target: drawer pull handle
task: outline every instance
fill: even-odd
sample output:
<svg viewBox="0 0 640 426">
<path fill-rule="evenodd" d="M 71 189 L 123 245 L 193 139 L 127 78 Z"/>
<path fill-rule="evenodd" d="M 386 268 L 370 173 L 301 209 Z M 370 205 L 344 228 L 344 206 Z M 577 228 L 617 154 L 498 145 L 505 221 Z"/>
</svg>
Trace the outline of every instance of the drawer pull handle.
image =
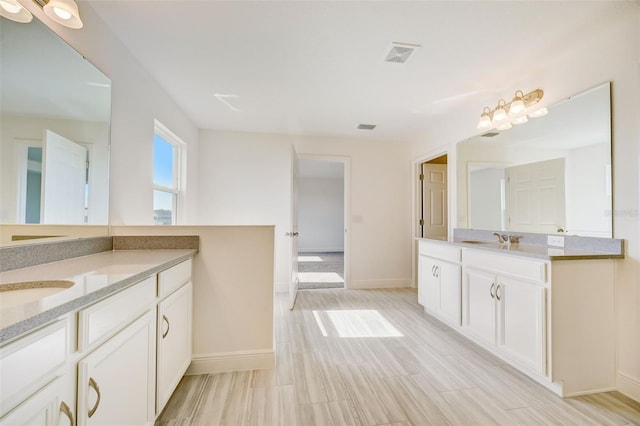
<svg viewBox="0 0 640 426">
<path fill-rule="evenodd" d="M 495 288 L 496 284 L 494 283 L 493 282 L 490 288 L 490 294 L 492 298 L 494 298 L 496 297 Z"/>
<path fill-rule="evenodd" d="M 170 324 L 168 319 L 165 314 L 164 316 L 163 314 L 163 319 L 166 323 L 167 327 L 166 331 L 165 331 L 162 336 L 163 340 L 168 334 L 170 329 Z"/>
<path fill-rule="evenodd" d="M 433 265 L 432 268 L 432 276 L 435 276 L 435 271 L 436 265 Z"/>
<path fill-rule="evenodd" d="M 499 302 L 501 299 L 501 286 L 499 283 L 496 289 L 496 297 Z"/>
<path fill-rule="evenodd" d="M 93 408 L 90 409 L 88 413 L 88 417 L 91 418 L 96 411 L 100 403 L 101 397 L 101 393 L 98 385 L 96 381 L 92 378 L 90 378 L 89 381 L 89 387 L 93 388 L 95 391 L 97 395 L 97 399 Z"/>
<path fill-rule="evenodd" d="M 73 414 L 68 406 L 63 400 L 60 405 L 60 409 L 59 409 L 69 420 L 69 422 L 70 426 L 74 426 L 75 423 L 74 420 Z"/>
</svg>

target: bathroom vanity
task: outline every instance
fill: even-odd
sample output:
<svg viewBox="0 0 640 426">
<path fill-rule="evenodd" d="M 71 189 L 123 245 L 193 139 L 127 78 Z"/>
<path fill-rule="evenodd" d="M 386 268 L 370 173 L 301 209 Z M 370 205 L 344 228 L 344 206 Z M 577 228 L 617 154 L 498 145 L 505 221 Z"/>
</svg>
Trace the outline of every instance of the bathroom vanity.
<svg viewBox="0 0 640 426">
<path fill-rule="evenodd" d="M 418 301 L 428 313 L 561 396 L 568 396 L 606 391 L 615 389 L 615 358 L 614 259 L 622 257 L 622 245 L 619 253 L 519 244 L 502 244 L 488 240 L 459 240 L 452 242 L 418 239 Z"/>
<path fill-rule="evenodd" d="M 0 309 L 0 425 L 61 425 L 152 424 L 163 408 L 191 362 L 192 310 L 192 259 L 198 249 L 170 249 L 166 250 L 113 250 L 0 273 L 0 284 L 46 280 L 67 280 L 73 282 L 72 286 L 45 297 Z"/>
</svg>

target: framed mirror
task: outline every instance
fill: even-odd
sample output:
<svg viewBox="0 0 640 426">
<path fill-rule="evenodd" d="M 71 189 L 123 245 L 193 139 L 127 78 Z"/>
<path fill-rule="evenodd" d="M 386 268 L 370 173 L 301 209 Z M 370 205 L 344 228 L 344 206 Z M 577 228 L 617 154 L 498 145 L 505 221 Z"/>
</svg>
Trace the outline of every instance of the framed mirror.
<svg viewBox="0 0 640 426">
<path fill-rule="evenodd" d="M 492 130 L 457 144 L 458 213 L 458 228 L 540 233 L 565 233 L 572 235 L 612 238 L 611 133 L 610 83 L 608 82 L 549 107 L 547 116 L 532 118 L 527 122 L 504 131 Z"/>
<path fill-rule="evenodd" d="M 111 81 L 101 72 L 37 19 L 25 24 L 1 18 L 0 33 L 0 224 L 108 225 L 108 184 L 111 99 Z"/>
</svg>

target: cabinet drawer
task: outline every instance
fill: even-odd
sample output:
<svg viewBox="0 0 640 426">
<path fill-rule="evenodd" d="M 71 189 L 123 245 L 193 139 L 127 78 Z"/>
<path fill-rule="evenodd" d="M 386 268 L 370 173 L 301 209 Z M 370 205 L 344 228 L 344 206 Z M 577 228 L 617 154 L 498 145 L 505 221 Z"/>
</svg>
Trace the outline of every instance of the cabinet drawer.
<svg viewBox="0 0 640 426">
<path fill-rule="evenodd" d="M 5 414 L 20 402 L 61 373 L 61 368 L 65 365 L 69 351 L 69 321 L 65 319 L 50 325 L 0 349 L 0 396 L 2 400 L 0 407 L 0 416 Z"/>
<path fill-rule="evenodd" d="M 146 310 L 155 301 L 156 285 L 156 276 L 153 275 L 133 286 L 105 300 L 80 311 L 78 319 L 78 345 L 81 352 L 103 341 L 117 331 L 125 326 Z"/>
<path fill-rule="evenodd" d="M 451 245 L 435 243 L 431 243 L 423 240 L 419 240 L 419 254 L 455 263 L 459 263 L 461 258 L 461 249 L 457 247 Z"/>
<path fill-rule="evenodd" d="M 493 254 L 469 249 L 465 249 L 463 253 L 463 262 L 464 266 L 495 272 L 500 275 L 510 276 L 540 282 L 547 282 L 547 263 L 543 261 L 539 261 L 519 258 L 513 256 Z"/>
<path fill-rule="evenodd" d="M 184 284 L 191 280 L 192 268 L 192 260 L 190 259 L 159 273 L 158 276 L 158 296 L 162 298 L 170 294 Z"/>
</svg>

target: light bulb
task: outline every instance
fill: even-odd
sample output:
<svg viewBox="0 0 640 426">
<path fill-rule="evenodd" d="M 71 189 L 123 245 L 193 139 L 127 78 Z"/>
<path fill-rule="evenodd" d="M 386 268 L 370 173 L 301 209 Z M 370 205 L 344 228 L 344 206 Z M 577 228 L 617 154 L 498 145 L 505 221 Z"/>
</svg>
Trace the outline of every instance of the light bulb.
<svg viewBox="0 0 640 426">
<path fill-rule="evenodd" d="M 512 125 L 510 121 L 508 121 L 501 125 L 496 127 L 496 129 L 500 131 L 505 130 L 511 129 L 512 127 Z"/>
<path fill-rule="evenodd" d="M 0 0 L 0 7 L 1 7 L 8 12 L 12 14 L 14 14 L 18 13 L 21 9 L 21 5 L 11 2 L 4 0 Z"/>
<path fill-rule="evenodd" d="M 54 6 L 53 9 L 54 13 L 59 17 L 64 20 L 67 20 L 71 18 L 72 14 L 69 12 L 63 9 Z"/>
<path fill-rule="evenodd" d="M 482 113 L 478 123 L 477 128 L 480 129 L 488 128 L 491 124 L 490 109 L 487 107 L 485 107 Z"/>
<path fill-rule="evenodd" d="M 544 116 L 548 114 L 548 111 L 546 107 L 542 107 L 544 108 L 541 108 L 528 114 L 530 118 L 536 118 Z"/>
<path fill-rule="evenodd" d="M 505 102 L 502 98 L 498 104 L 493 114 L 493 119 L 491 120 L 495 123 L 498 123 L 503 121 L 508 118 L 507 117 L 507 113 L 505 109 Z"/>
</svg>

